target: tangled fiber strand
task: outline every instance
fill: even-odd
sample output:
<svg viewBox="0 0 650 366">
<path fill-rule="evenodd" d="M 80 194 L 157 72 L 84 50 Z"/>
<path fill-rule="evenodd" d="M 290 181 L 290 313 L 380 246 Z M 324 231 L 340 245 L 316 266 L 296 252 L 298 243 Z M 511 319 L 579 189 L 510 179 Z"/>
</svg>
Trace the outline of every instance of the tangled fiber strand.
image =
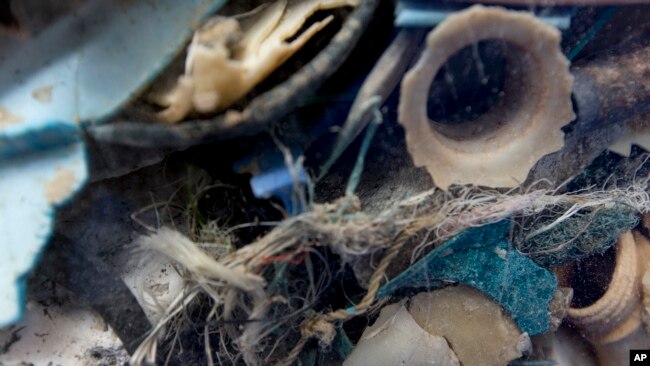
<svg viewBox="0 0 650 366">
<path fill-rule="evenodd" d="M 524 193 L 503 193 L 492 190 L 484 190 L 474 187 L 462 187 L 454 197 L 449 197 L 445 200 L 435 200 L 435 191 L 428 191 L 402 203 L 401 208 L 414 207 L 415 212 L 414 216 L 427 215 L 434 211 L 442 218 L 436 222 L 429 222 L 429 229 L 434 232 L 434 240 L 424 243 L 416 249 L 416 253 L 423 251 L 427 245 L 449 239 L 467 228 L 481 226 L 499 221 L 505 218 L 518 218 L 548 216 L 543 225 L 539 225 L 532 232 L 529 227 L 521 229 L 528 231 L 524 240 L 529 240 L 579 214 L 604 208 L 623 207 L 635 214 L 650 212 L 650 199 L 646 191 L 647 181 L 636 183 L 625 189 L 616 188 L 557 194 L 552 190 L 542 189 Z M 413 258 L 417 257 L 415 252 Z"/>
<path fill-rule="evenodd" d="M 646 191 L 647 182 L 639 182 L 625 189 L 614 188 L 559 194 L 551 190 L 540 189 L 522 193 L 502 192 L 471 187 L 462 187 L 450 193 L 434 189 L 405 200 L 375 216 L 363 212 L 357 197 L 347 196 L 332 203 L 312 205 L 309 211 L 282 221 L 270 232 L 256 241 L 216 260 L 206 256 L 211 264 L 199 264 L 189 258 L 194 249 L 185 248 L 186 255 L 175 255 L 176 246 L 196 245 L 187 239 L 167 233 L 168 240 L 163 240 L 157 234 L 144 241 L 184 266 L 191 275 L 185 298 L 176 302 L 168 311 L 170 315 L 179 312 L 178 308 L 187 305 L 187 297 L 198 291 L 207 293 L 215 303 L 211 316 L 214 321 L 223 323 L 218 332 L 228 337 L 248 365 L 272 362 L 269 353 L 276 349 L 277 341 L 273 347 L 264 346 L 273 335 L 298 328 L 300 337 L 281 364 L 290 365 L 310 339 L 317 338 L 321 345 L 328 345 L 333 339 L 337 324 L 367 311 L 376 302 L 375 295 L 385 276 L 385 271 L 404 246 L 424 232 L 431 232 L 430 238 L 416 247 L 416 251 L 424 252 L 427 246 L 443 241 L 470 227 L 480 226 L 509 218 L 533 224 L 519 227 L 520 247 L 536 258 L 556 252 L 568 246 L 566 238 L 581 240 L 582 231 L 570 231 L 565 226 L 573 220 L 596 227 L 611 225 L 633 225 L 633 217 L 650 211 L 650 199 Z M 277 265 L 296 266 L 320 247 L 329 248 L 344 263 L 372 254 L 381 254 L 382 258 L 370 279 L 367 294 L 353 307 L 318 314 L 307 310 L 318 295 L 317 286 L 307 286 L 309 293 L 293 294 L 304 298 L 301 306 L 287 305 L 284 313 L 271 310 L 279 305 L 291 302 L 286 295 L 278 294 L 276 286 L 269 285 L 276 280 L 267 276 L 270 272 L 282 278 L 282 271 L 268 270 Z M 155 334 L 165 327 L 159 324 L 138 350 L 135 362 L 155 353 Z M 227 326 L 236 320 L 243 322 L 241 327 Z M 287 284 L 298 279 L 288 277 L 280 279 Z M 579 242 L 577 246 L 585 253 L 593 249 L 584 247 Z M 561 231 L 560 239 L 548 235 Z M 536 245 L 542 238 L 546 238 L 543 245 Z M 169 315 L 162 322 L 169 321 Z M 592 236 L 600 235 L 595 231 Z"/>
<path fill-rule="evenodd" d="M 602 253 L 615 244 L 620 235 L 636 226 L 639 221 L 639 216 L 635 209 L 621 204 L 616 204 L 610 208 L 601 208 L 578 213 L 547 230 L 528 237 L 526 241 L 519 247 L 521 251 L 542 266 L 556 266 L 572 261 L 581 259 L 591 254 Z M 539 228 L 550 225 L 547 219 L 531 228 L 532 233 L 538 232 Z"/>
</svg>

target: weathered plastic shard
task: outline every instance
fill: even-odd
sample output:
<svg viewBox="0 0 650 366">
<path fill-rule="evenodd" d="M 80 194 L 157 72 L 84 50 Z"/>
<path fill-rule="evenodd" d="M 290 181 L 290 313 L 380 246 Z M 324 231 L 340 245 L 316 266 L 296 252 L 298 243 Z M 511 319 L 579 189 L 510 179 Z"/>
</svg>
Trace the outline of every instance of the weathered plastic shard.
<svg viewBox="0 0 650 366">
<path fill-rule="evenodd" d="M 566 326 L 564 326 L 553 332 L 547 332 L 531 339 L 533 351 L 533 354 L 525 361 L 510 363 L 510 366 L 572 366 L 576 365 L 585 366 L 597 366 L 598 364 L 591 346 L 586 339 L 573 329 Z"/>
<path fill-rule="evenodd" d="M 397 303 L 386 306 L 381 311 L 380 315 L 373 325 L 365 329 L 363 334 L 353 351 L 343 364 L 345 366 L 371 365 L 380 366 L 395 366 L 402 365 L 423 366 L 427 365 L 444 366 L 460 366 L 458 359 L 443 337 L 430 334 L 421 327 L 402 304 Z"/>
<path fill-rule="evenodd" d="M 29 271 L 36 263 L 51 234 L 54 223 L 56 208 L 68 202 L 88 179 L 86 148 L 81 138 L 80 124 L 102 123 L 148 82 L 173 59 L 192 31 L 192 27 L 220 7 L 225 0 L 193 0 L 187 1 L 159 0 L 122 2 L 118 6 L 108 1 L 85 1 L 76 9 L 31 37 L 18 43 L 11 51 L 0 46 L 3 59 L 0 65 L 0 178 L 0 247 L 3 251 L 0 261 L 0 327 L 15 323 L 23 314 L 26 280 Z"/>
<path fill-rule="evenodd" d="M 411 299 L 409 310 L 414 320 L 427 332 L 431 334 L 444 337 L 447 341 L 463 366 L 500 366 L 520 357 L 531 349 L 531 343 L 528 335 L 521 332 L 509 315 L 504 313 L 503 309 L 495 302 L 479 291 L 467 286 L 459 285 L 417 295 Z"/>
<path fill-rule="evenodd" d="M 28 154 L 24 156 L 6 160 L 0 159 L 0 218 L 0 247 L 2 251 L 0 258 L 0 327 L 7 326 L 19 320 L 24 312 L 24 304 L 27 275 L 33 266 L 37 263 L 40 253 L 47 242 L 54 224 L 55 209 L 69 200 L 83 185 L 87 179 L 88 173 L 85 161 L 85 148 L 80 142 L 60 149 L 51 149 L 40 155 Z"/>
<path fill-rule="evenodd" d="M 298 33 L 309 17 L 318 11 L 347 6 L 354 7 L 360 3 L 356 0 L 282 0 L 260 7 L 252 12 L 231 18 L 217 17 L 208 22 L 196 32 L 188 49 L 184 75 L 180 76 L 175 87 L 157 102 L 168 108 L 159 114 L 162 120 L 172 123 L 178 122 L 191 112 L 208 113 L 221 112 L 243 97 L 281 65 L 334 19 L 332 15 L 312 24 L 304 32 Z"/>
<path fill-rule="evenodd" d="M 378 293 L 379 297 L 388 296 L 401 289 L 416 288 L 435 288 L 451 282 L 462 283 L 473 287 L 483 292 L 502 306 L 513 318 L 522 330 L 530 335 L 544 333 L 550 326 L 549 307 L 557 285 L 557 280 L 551 272 L 539 266 L 512 247 L 508 238 L 510 221 L 502 221 L 497 223 L 467 230 L 458 235 L 433 251 L 382 287 Z"/>
<path fill-rule="evenodd" d="M 416 166 L 424 166 L 436 185 L 445 191 L 451 184 L 472 184 L 496 187 L 514 187 L 524 181 L 530 170 L 542 156 L 560 150 L 564 143 L 564 134 L 561 129 L 575 118 L 571 101 L 571 89 L 573 78 L 569 72 L 569 62 L 560 50 L 561 35 L 558 30 L 545 24 L 530 13 L 477 5 L 450 15 L 428 34 L 425 48 L 414 67 L 402 79 L 399 107 L 399 122 L 405 129 L 407 146 Z M 431 120 L 427 113 L 428 90 L 437 73 L 452 56 L 462 49 L 489 40 L 503 41 L 507 48 L 507 75 L 503 89 L 503 96 L 485 113 L 476 119 L 452 125 Z"/>
<path fill-rule="evenodd" d="M 100 1 L 84 1 L 77 9 L 13 49 L 0 49 L 3 59 L 0 65 L 0 137 L 18 141 L 35 151 L 60 146 L 61 136 L 59 130 L 68 125 L 78 131 L 79 123 L 100 123 L 113 114 L 173 59 L 191 34 L 193 27 L 222 6 L 225 0 L 192 0 L 180 2 L 173 0 L 141 1 L 119 3 Z M 0 156 L 6 155 L 5 146 L 0 146 Z"/>
</svg>

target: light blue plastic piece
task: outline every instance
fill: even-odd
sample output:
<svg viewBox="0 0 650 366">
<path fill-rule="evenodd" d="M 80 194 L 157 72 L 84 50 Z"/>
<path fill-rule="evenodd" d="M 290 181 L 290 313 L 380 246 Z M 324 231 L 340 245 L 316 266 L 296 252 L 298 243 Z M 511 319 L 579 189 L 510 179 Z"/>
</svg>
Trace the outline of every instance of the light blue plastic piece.
<svg viewBox="0 0 650 366">
<path fill-rule="evenodd" d="M 53 24 L 36 36 L 11 49 L 0 49 L 0 250 L 0 327 L 19 320 L 23 305 L 25 277 L 38 258 L 51 233 L 55 208 L 70 199 L 85 183 L 88 173 L 84 147 L 80 137 L 82 124 L 102 122 L 150 82 L 182 49 L 194 30 L 226 0 L 136 0 L 128 1 L 96 0 L 85 2 L 78 10 Z"/>
<path fill-rule="evenodd" d="M 293 203 L 294 183 L 290 171 L 286 166 L 281 165 L 271 170 L 266 171 L 259 175 L 253 176 L 250 181 L 251 188 L 254 195 L 259 198 L 267 199 L 272 197 L 276 197 L 282 200 L 283 204 L 288 212 L 293 215 L 303 212 L 305 208 L 297 206 Z M 302 167 L 298 173 L 298 183 L 303 187 L 307 185 L 307 175 Z"/>
<path fill-rule="evenodd" d="M 457 7 L 446 4 L 430 1 L 404 0 L 398 2 L 396 7 L 394 24 L 399 27 L 433 27 L 442 22 L 449 15 L 462 9 Z M 571 18 L 574 14 L 575 10 L 571 8 L 560 8 L 552 10 L 545 9 L 543 14 L 535 14 L 540 20 L 550 25 L 563 30 L 568 29 L 571 24 Z"/>
<path fill-rule="evenodd" d="M 290 172 L 284 165 L 273 170 L 265 172 L 260 175 L 252 177 L 250 182 L 253 193 L 257 197 L 266 199 L 270 198 L 278 192 L 286 188 L 293 189 L 293 181 Z M 305 184 L 308 182 L 303 168 L 298 172 L 298 179 L 300 183 Z"/>
<path fill-rule="evenodd" d="M 2 250 L 0 258 L 0 326 L 6 326 L 18 320 L 21 316 L 23 309 L 24 288 L 27 274 L 37 261 L 42 248 L 49 238 L 52 227 L 55 207 L 63 203 L 84 184 L 87 178 L 84 146 L 78 142 L 68 146 L 0 161 L 0 246 Z"/>
<path fill-rule="evenodd" d="M 67 123 L 76 127 L 79 123 L 101 122 L 137 92 L 170 62 L 191 35 L 193 30 L 210 14 L 221 6 L 225 0 L 185 0 L 125 1 L 100 0 L 88 2 L 73 15 L 67 17 L 47 28 L 36 37 L 15 50 L 0 50 L 0 114 L 10 115 L 19 122 L 3 123 L 0 116 L 0 132 L 3 137 L 20 138 L 27 133 L 44 128 L 53 123 Z M 0 157 L 12 153 L 10 145 L 0 145 Z"/>
</svg>

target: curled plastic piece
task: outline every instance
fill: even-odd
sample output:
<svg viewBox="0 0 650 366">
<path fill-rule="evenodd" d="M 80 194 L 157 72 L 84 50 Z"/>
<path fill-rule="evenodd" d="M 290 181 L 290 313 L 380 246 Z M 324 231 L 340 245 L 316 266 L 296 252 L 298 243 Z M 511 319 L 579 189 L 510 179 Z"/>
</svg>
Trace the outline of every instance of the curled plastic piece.
<svg viewBox="0 0 650 366">
<path fill-rule="evenodd" d="M 617 244 L 616 262 L 611 281 L 602 297 L 592 304 L 585 307 L 573 307 L 568 310 L 568 319 L 581 330 L 593 345 L 600 365 L 618 365 L 621 357 L 627 356 L 630 349 L 647 349 L 650 345 L 650 337 L 642 319 L 645 308 L 643 302 L 643 277 L 647 270 L 650 257 L 650 241 L 641 234 L 628 231 L 621 236 Z"/>
</svg>

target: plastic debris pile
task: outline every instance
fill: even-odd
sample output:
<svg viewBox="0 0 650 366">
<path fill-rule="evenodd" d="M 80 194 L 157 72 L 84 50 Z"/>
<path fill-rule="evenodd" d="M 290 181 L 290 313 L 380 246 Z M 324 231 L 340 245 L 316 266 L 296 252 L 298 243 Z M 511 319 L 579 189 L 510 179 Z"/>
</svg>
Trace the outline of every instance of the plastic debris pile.
<svg viewBox="0 0 650 366">
<path fill-rule="evenodd" d="M 7 254 L 0 258 L 0 364 L 109 363 L 184 365 L 521 365 L 619 365 L 627 362 L 630 349 L 650 349 L 650 167 L 649 158 L 650 12 L 645 5 L 570 0 L 531 5 L 519 0 L 467 4 L 418 1 L 340 0 L 198 1 L 137 0 L 109 6 L 98 0 L 49 2 L 10 0 L 0 7 L 0 211 L 0 242 Z"/>
</svg>

